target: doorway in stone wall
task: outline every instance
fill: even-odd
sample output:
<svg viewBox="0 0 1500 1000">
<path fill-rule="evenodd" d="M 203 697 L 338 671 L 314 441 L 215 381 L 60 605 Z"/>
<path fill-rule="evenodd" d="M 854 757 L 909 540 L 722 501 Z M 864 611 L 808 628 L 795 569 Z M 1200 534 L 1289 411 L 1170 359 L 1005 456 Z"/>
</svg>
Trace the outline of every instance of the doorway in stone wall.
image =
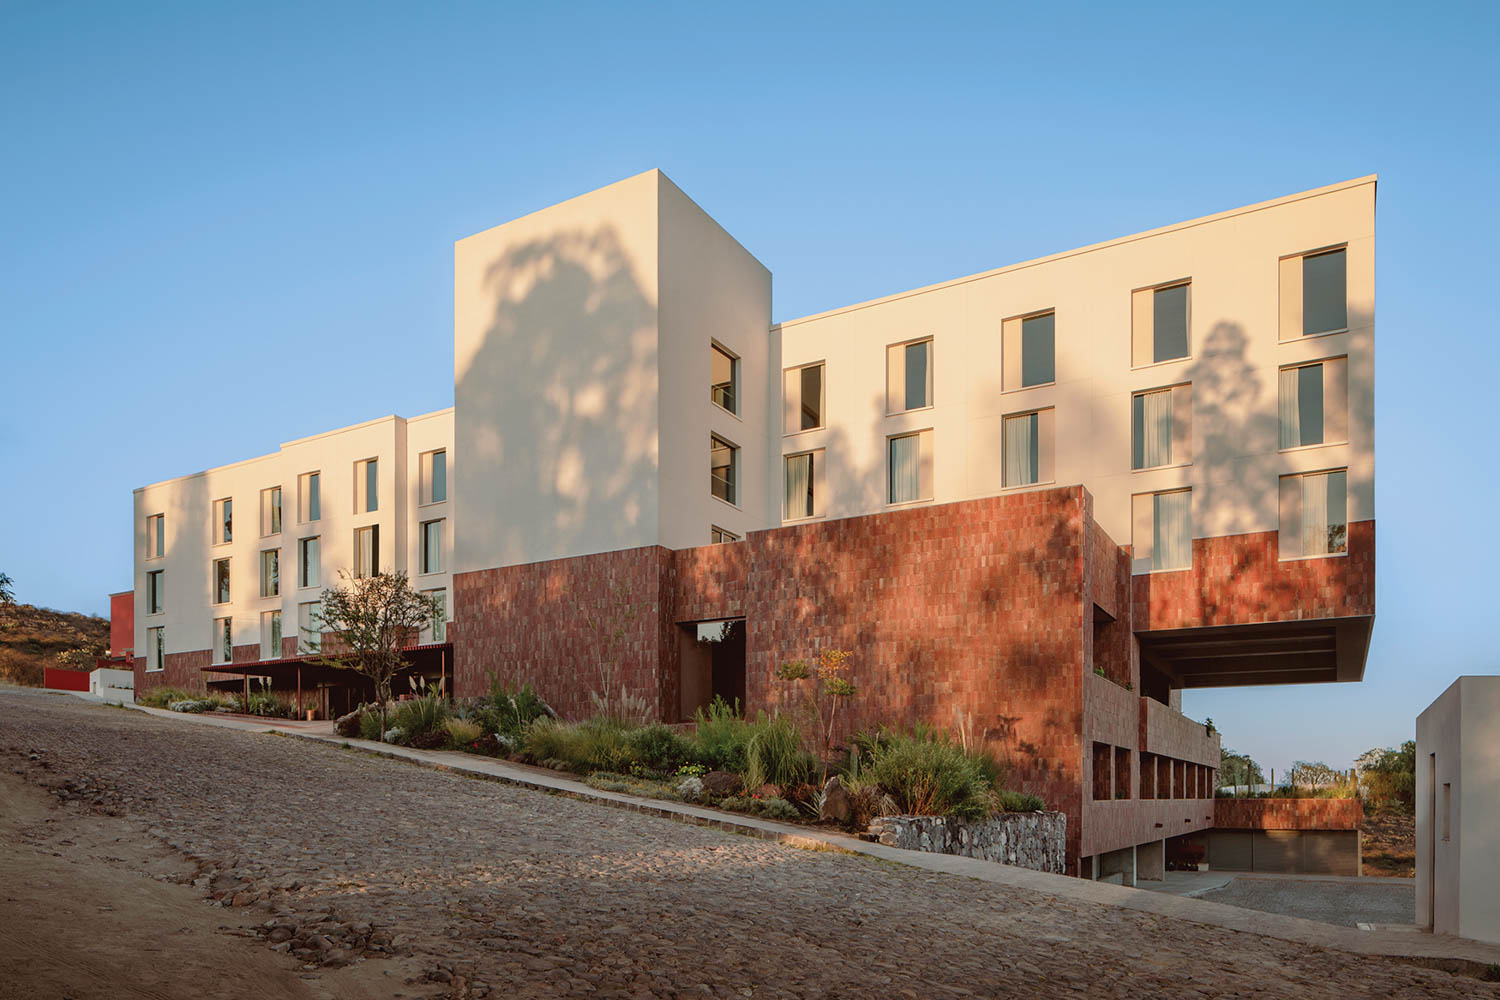
<svg viewBox="0 0 1500 1000">
<path fill-rule="evenodd" d="M 746 690 L 746 621 L 742 618 L 679 624 L 680 680 L 680 717 L 684 722 L 693 719 L 700 708 L 705 708 L 717 697 L 732 705 L 738 703 L 743 710 Z"/>
</svg>

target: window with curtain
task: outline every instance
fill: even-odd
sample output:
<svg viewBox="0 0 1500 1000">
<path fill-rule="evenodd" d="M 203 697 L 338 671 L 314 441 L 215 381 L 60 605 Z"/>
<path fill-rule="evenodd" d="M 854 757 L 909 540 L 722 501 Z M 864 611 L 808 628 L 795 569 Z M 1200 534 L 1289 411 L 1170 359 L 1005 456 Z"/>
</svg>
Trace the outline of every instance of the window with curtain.
<svg viewBox="0 0 1500 1000">
<path fill-rule="evenodd" d="M 148 517 L 147 522 L 147 558 L 157 558 L 164 555 L 164 515 L 159 514 Z"/>
<path fill-rule="evenodd" d="M 215 662 L 226 663 L 232 662 L 233 655 L 232 642 L 232 618 L 225 618 L 215 619 L 215 641 L 214 648 Z"/>
<path fill-rule="evenodd" d="M 279 549 L 262 550 L 261 575 L 261 597 L 270 597 L 279 596 Z"/>
<path fill-rule="evenodd" d="M 322 610 L 321 601 L 303 602 L 298 605 L 298 639 L 300 652 L 315 652 L 321 649 Z"/>
<path fill-rule="evenodd" d="M 1191 520 L 1191 492 L 1186 490 L 1153 495 L 1153 521 L 1152 570 L 1186 569 L 1191 566 L 1192 545 Z"/>
<path fill-rule="evenodd" d="M 299 545 L 299 586 L 305 588 L 320 586 L 320 537 L 314 536 L 300 540 Z"/>
<path fill-rule="evenodd" d="M 232 542 L 232 499 L 227 498 L 216 501 L 214 505 L 214 539 L 215 545 Z"/>
<path fill-rule="evenodd" d="M 149 571 L 146 576 L 147 614 L 161 614 L 164 609 L 164 570 Z"/>
<path fill-rule="evenodd" d="M 378 488 L 379 484 L 378 467 L 378 460 L 374 458 L 355 462 L 355 513 L 374 512 L 378 510 Z"/>
<path fill-rule="evenodd" d="M 1003 441 L 1004 487 L 1013 487 L 1037 484 L 1040 480 L 1039 413 L 1030 413 L 1004 418 Z"/>
<path fill-rule="evenodd" d="M 281 658 L 281 611 L 270 611 L 262 613 L 261 659 L 265 660 Z"/>
<path fill-rule="evenodd" d="M 439 503 L 446 501 L 446 450 L 439 450 L 425 453 L 420 456 L 420 503 L 425 504 Z"/>
<path fill-rule="evenodd" d="M 355 530 L 355 575 L 358 579 L 373 576 L 379 573 L 379 525 L 373 525 Z"/>
<path fill-rule="evenodd" d="M 320 479 L 320 473 L 313 472 L 299 475 L 300 517 L 303 522 L 319 521 L 321 517 Z"/>
<path fill-rule="evenodd" d="M 213 565 L 214 591 L 215 598 L 214 603 L 221 604 L 229 603 L 231 598 L 230 587 L 230 558 L 215 560 Z"/>
<path fill-rule="evenodd" d="M 814 516 L 815 512 L 814 483 L 814 454 L 791 455 L 784 458 L 784 519 L 789 520 Z"/>
<path fill-rule="evenodd" d="M 434 520 L 422 523 L 420 563 L 423 575 L 442 571 L 443 520 Z"/>
<path fill-rule="evenodd" d="M 711 491 L 712 495 L 731 504 L 737 504 L 737 462 L 738 448 L 715 435 L 711 435 Z"/>
<path fill-rule="evenodd" d="M 274 487 L 261 491 L 261 530 L 262 536 L 267 536 L 281 532 L 281 487 Z"/>
<path fill-rule="evenodd" d="M 889 438 L 888 448 L 889 470 L 888 496 L 890 503 L 895 504 L 911 502 L 923 499 L 921 468 L 922 463 L 921 446 L 921 434 L 917 433 Z"/>
<path fill-rule="evenodd" d="M 1280 369 L 1279 385 L 1281 436 L 1281 448 L 1286 449 L 1323 443 L 1325 436 L 1324 403 L 1324 365 L 1319 363 Z"/>
<path fill-rule="evenodd" d="M 893 413 L 924 408 L 933 405 L 932 379 L 933 345 L 931 338 L 913 343 L 893 345 L 887 348 L 887 411 Z"/>
<path fill-rule="evenodd" d="M 1302 258 L 1302 334 L 1306 336 L 1343 330 L 1348 328 L 1346 254 L 1344 248 L 1333 251 L 1309 255 Z"/>
<path fill-rule="evenodd" d="M 1347 552 L 1347 471 L 1341 470 L 1329 472 L 1301 475 L 1301 551 L 1304 556 L 1326 555 Z"/>
<path fill-rule="evenodd" d="M 164 627 L 155 627 L 147 630 L 147 670 L 164 670 L 165 647 Z"/>
<path fill-rule="evenodd" d="M 446 642 L 446 623 L 447 619 L 446 606 L 446 589 L 434 589 L 423 593 L 428 597 L 435 601 L 437 605 L 437 610 L 430 622 L 428 631 L 429 637 L 428 641 L 438 643 Z"/>
<path fill-rule="evenodd" d="M 1047 384 L 1055 381 L 1055 312 L 1023 319 L 1021 325 L 1021 387 L 1027 387 Z"/>
<path fill-rule="evenodd" d="M 717 344 L 711 344 L 711 400 L 731 413 L 737 413 L 737 388 L 739 369 L 739 359 Z"/>
<path fill-rule="evenodd" d="M 1172 389 L 1164 389 L 1137 394 L 1133 398 L 1133 469 L 1145 469 L 1172 464 L 1173 414 Z"/>
<path fill-rule="evenodd" d="M 1152 297 L 1153 325 L 1152 359 L 1154 363 L 1188 357 L 1189 352 L 1188 313 L 1189 284 L 1182 284 L 1154 290 Z"/>
</svg>

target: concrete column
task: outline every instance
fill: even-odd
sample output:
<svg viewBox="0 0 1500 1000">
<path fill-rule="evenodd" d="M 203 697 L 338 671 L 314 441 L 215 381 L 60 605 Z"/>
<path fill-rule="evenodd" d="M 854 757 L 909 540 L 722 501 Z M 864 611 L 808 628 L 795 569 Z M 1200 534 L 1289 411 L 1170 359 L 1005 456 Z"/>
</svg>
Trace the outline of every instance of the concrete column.
<svg viewBox="0 0 1500 1000">
<path fill-rule="evenodd" d="M 1163 881 L 1165 876 L 1165 840 L 1159 840 L 1140 845 L 1136 848 L 1137 860 L 1137 877 L 1142 880 Z"/>
<path fill-rule="evenodd" d="M 1119 875 L 1121 885 L 1133 888 L 1136 884 L 1137 862 L 1135 846 L 1112 851 L 1096 856 L 1096 880 L 1104 880 L 1113 881 L 1113 876 Z"/>
</svg>

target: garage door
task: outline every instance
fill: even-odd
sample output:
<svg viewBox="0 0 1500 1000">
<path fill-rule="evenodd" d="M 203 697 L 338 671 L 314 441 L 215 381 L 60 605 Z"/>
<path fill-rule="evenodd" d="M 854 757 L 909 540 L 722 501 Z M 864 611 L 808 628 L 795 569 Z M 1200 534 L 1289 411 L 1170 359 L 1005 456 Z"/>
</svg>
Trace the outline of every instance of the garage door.
<svg viewBox="0 0 1500 1000">
<path fill-rule="evenodd" d="M 1302 869 L 1302 851 L 1301 832 L 1292 830 L 1255 831 L 1252 835 L 1252 871 L 1272 873 L 1299 873 Z"/>
<path fill-rule="evenodd" d="M 1210 835 L 1209 851 L 1207 860 L 1212 870 L 1247 871 L 1252 870 L 1252 856 L 1251 849 L 1252 835 L 1249 831 L 1227 830 L 1213 830 Z"/>
<path fill-rule="evenodd" d="M 1310 874 L 1349 875 L 1358 875 L 1357 831 L 1308 831 L 1303 834 L 1303 871 Z"/>
</svg>

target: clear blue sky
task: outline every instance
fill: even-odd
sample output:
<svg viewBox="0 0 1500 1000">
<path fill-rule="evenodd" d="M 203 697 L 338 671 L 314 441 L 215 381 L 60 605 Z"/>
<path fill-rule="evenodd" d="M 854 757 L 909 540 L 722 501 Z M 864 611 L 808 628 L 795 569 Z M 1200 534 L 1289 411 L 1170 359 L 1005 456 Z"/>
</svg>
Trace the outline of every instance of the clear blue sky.
<svg viewBox="0 0 1500 1000">
<path fill-rule="evenodd" d="M 1358 685 L 1189 693 L 1186 711 L 1215 718 L 1228 743 L 1281 770 L 1294 757 L 1346 764 L 1358 751 L 1411 737 L 1414 715 L 1460 673 L 1496 672 L 1497 477 L 1491 426 L 1500 349 L 1492 297 L 1497 212 L 1499 6 L 1375 4 L 908 6 L 719 5 L 281 4 L 6 4 L 0 10 L 0 560 L 24 602 L 105 613 L 107 592 L 129 587 L 132 487 L 270 451 L 281 441 L 392 412 L 414 414 L 451 404 L 451 244 L 456 238 L 658 165 L 775 272 L 775 317 L 792 317 L 1378 171 L 1378 618 L 1366 681 Z M 302 391 L 298 371 L 319 373 Z"/>
</svg>

